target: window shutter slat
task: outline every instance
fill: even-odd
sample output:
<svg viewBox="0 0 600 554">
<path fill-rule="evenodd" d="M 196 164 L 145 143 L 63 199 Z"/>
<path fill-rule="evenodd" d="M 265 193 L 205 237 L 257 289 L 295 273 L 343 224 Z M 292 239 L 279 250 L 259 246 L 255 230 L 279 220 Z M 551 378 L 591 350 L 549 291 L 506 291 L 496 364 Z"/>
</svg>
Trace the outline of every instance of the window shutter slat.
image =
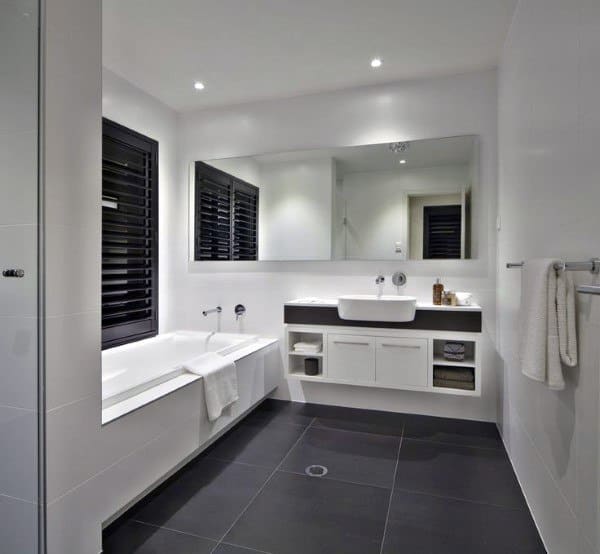
<svg viewBox="0 0 600 554">
<path fill-rule="evenodd" d="M 102 298 L 102 319 L 103 349 L 156 335 L 158 330 L 158 311 L 157 284 L 158 250 L 157 245 L 158 185 L 157 181 L 158 145 L 156 141 L 104 119 L 103 124 L 103 161 Z"/>
</svg>

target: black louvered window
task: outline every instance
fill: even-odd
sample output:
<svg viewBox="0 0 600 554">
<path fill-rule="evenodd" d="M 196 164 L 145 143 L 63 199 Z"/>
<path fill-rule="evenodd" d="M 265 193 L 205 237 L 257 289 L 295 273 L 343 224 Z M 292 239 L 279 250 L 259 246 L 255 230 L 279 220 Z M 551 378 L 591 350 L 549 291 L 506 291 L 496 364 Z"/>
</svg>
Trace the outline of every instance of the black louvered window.
<svg viewBox="0 0 600 554">
<path fill-rule="evenodd" d="M 103 119 L 102 179 L 102 347 L 106 348 L 131 342 L 156 335 L 158 328 L 158 142 L 108 120 Z"/>
<path fill-rule="evenodd" d="M 258 210 L 259 188 L 227 173 L 202 162 L 195 162 L 195 224 L 194 255 L 196 261 L 258 260 Z"/>
<path fill-rule="evenodd" d="M 423 234 L 423 259 L 434 259 L 461 258 L 461 205 L 447 205 L 445 206 L 428 206 L 424 207 Z"/>
</svg>

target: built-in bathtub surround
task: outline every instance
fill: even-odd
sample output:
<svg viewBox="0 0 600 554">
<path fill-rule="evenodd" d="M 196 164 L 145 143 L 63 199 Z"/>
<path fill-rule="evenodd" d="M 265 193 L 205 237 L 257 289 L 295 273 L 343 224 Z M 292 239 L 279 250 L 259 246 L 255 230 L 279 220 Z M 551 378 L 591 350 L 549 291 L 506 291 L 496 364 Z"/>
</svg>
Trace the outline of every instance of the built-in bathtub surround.
<svg viewBox="0 0 600 554">
<path fill-rule="evenodd" d="M 102 423 L 105 424 L 165 395 L 202 378 L 198 373 L 189 371 L 187 367 L 205 353 L 218 353 L 226 362 L 234 362 L 246 356 L 251 356 L 262 349 L 275 345 L 277 341 L 273 339 L 262 339 L 254 335 L 178 331 L 103 351 L 102 404 Z"/>
</svg>

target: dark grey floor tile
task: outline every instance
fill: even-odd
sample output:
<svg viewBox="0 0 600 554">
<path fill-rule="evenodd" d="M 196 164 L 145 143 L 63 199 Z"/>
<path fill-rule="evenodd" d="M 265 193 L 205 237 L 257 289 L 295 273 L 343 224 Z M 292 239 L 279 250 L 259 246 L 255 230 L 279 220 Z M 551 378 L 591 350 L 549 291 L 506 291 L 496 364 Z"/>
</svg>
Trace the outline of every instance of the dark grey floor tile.
<svg viewBox="0 0 600 554">
<path fill-rule="evenodd" d="M 273 422 L 263 425 L 247 422 L 243 422 L 230 431 L 205 452 L 207 457 L 237 461 L 249 464 L 258 465 L 272 469 L 278 465 L 304 431 L 305 427 L 283 423 Z"/>
<path fill-rule="evenodd" d="M 333 480 L 319 479 L 289 473 L 277 472 L 226 536 L 224 541 L 278 554 L 379 554 L 389 500 L 389 492 L 381 488 L 345 483 Z"/>
<path fill-rule="evenodd" d="M 212 554 L 269 554 L 271 553 L 266 553 L 245 547 L 238 546 L 221 543 Z"/>
<path fill-rule="evenodd" d="M 308 466 L 314 464 L 323 465 L 328 469 L 327 478 L 342 480 L 390 488 L 392 487 L 400 440 L 398 437 L 334 430 L 322 428 L 310 428 L 287 457 L 281 469 L 303 474 Z"/>
<path fill-rule="evenodd" d="M 481 502 L 515 508 L 524 508 L 525 504 L 521 491 L 507 456 L 503 450 L 474 448 L 432 442 L 404 439 L 401 447 L 395 487 L 400 489 Z"/>
<path fill-rule="evenodd" d="M 268 478 L 270 471 L 266 468 L 220 461 L 207 458 L 203 458 L 192 464 L 183 472 L 152 496 L 131 515 L 133 519 L 213 539 L 220 539 L 252 498 Z"/>
<path fill-rule="evenodd" d="M 314 416 L 310 415 L 310 410 L 306 409 L 307 405 L 303 403 L 286 401 L 271 399 L 267 399 L 251 413 L 247 416 L 246 420 L 253 423 L 262 422 L 276 422 L 293 424 L 306 426 L 310 424 Z"/>
<path fill-rule="evenodd" d="M 543 554 L 545 551 L 529 512 L 525 510 L 517 510 L 419 494 L 394 491 L 383 551 L 384 554 L 408 553 L 413 554 Z"/>
<path fill-rule="evenodd" d="M 416 415 L 405 415 L 405 422 L 404 437 L 409 438 L 434 441 L 467 446 L 474 446 L 488 448 L 504 449 L 497 427 L 494 423 Z"/>
<path fill-rule="evenodd" d="M 155 527 L 136 522 L 130 521 L 125 523 L 106 536 L 103 542 L 103 554 L 163 554 L 167 552 L 171 554 L 209 554 L 215 546 L 216 542 L 206 539 Z"/>
<path fill-rule="evenodd" d="M 348 408 L 332 407 L 323 407 L 319 412 L 313 425 L 317 427 L 361 432 L 394 436 L 402 436 L 404 425 L 404 414 L 369 410 L 361 410 Z"/>
</svg>

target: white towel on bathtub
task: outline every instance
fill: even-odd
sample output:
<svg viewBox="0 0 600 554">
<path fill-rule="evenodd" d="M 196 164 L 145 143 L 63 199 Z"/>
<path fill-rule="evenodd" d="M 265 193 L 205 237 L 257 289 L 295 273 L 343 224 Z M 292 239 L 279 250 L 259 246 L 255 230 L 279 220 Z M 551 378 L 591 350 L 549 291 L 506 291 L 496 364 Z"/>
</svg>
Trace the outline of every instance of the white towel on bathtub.
<svg viewBox="0 0 600 554">
<path fill-rule="evenodd" d="M 220 417 L 224 409 L 239 399 L 236 368 L 235 362 L 227 360 L 225 357 L 213 352 L 208 352 L 184 364 L 185 369 L 195 374 L 202 376 L 204 383 L 205 399 L 209 420 L 214 421 Z"/>
<path fill-rule="evenodd" d="M 577 364 L 577 345 L 575 319 L 574 287 L 570 276 L 562 271 L 557 273 L 553 267 L 555 260 L 549 259 L 536 259 L 527 261 L 523 269 L 521 296 L 521 335 L 520 356 L 522 372 L 532 379 L 546 383 L 550 389 L 561 390 L 565 387 L 562 368 L 562 364 L 572 367 Z"/>
</svg>

